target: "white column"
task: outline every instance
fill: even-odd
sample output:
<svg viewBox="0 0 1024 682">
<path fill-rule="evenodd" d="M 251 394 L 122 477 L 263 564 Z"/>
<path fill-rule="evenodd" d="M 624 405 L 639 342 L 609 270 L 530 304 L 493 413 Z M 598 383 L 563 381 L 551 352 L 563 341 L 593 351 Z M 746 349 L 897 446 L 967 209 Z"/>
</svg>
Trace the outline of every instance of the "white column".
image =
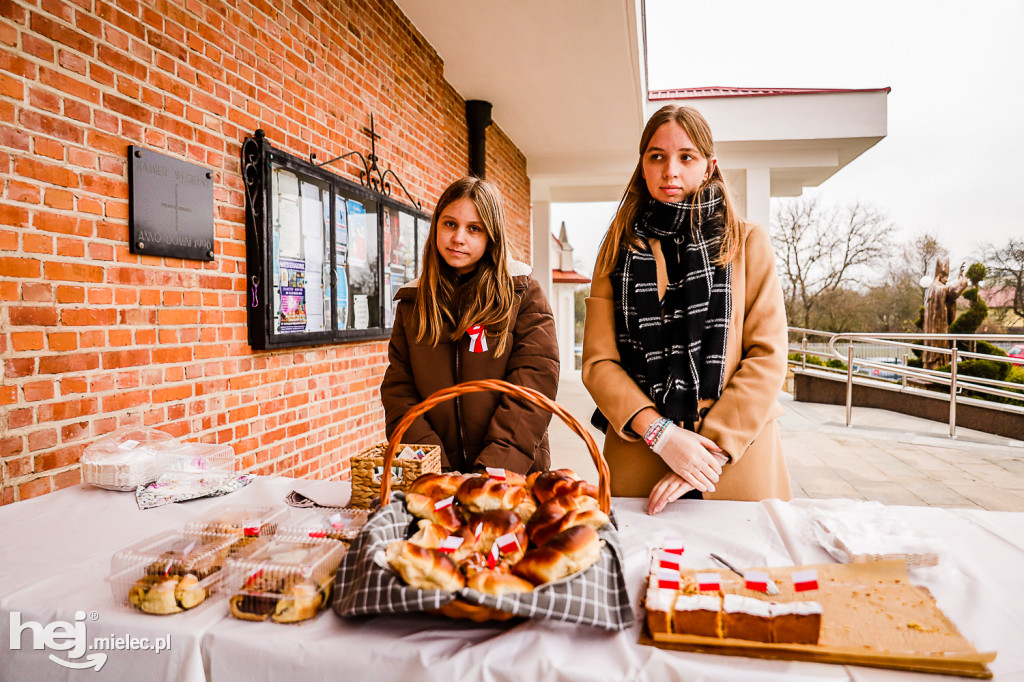
<svg viewBox="0 0 1024 682">
<path fill-rule="evenodd" d="M 547 201 L 535 201 L 532 204 L 531 216 L 532 230 L 531 259 L 532 257 L 533 276 L 539 283 L 553 308 L 555 303 L 552 299 L 552 280 L 551 271 L 553 266 L 550 261 L 551 243 L 551 204 Z"/>
<path fill-rule="evenodd" d="M 746 219 L 752 222 L 760 224 L 766 229 L 770 229 L 771 210 L 770 203 L 771 192 L 770 173 L 770 168 L 747 168 L 746 173 Z"/>
</svg>

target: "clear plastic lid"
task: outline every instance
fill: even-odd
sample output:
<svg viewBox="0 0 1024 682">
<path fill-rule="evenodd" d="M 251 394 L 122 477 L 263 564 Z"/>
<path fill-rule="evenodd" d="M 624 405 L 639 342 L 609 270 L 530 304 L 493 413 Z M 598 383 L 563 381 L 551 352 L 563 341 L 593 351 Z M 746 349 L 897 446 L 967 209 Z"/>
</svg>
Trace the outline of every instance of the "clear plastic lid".
<svg viewBox="0 0 1024 682">
<path fill-rule="evenodd" d="M 233 591 L 229 601 L 229 609 L 233 616 L 248 620 L 271 620 L 282 623 L 294 623 L 314 617 L 325 608 L 329 599 L 332 581 L 345 551 L 344 544 L 328 539 L 287 539 L 279 535 L 253 544 L 240 555 L 229 560 L 226 569 L 228 584 Z"/>
<path fill-rule="evenodd" d="M 370 512 L 366 510 L 350 508 L 291 508 L 281 522 L 277 534 L 295 538 L 325 538 L 349 542 L 356 537 L 365 524 Z"/>
<path fill-rule="evenodd" d="M 162 431 L 146 426 L 130 426 L 121 428 L 99 439 L 86 448 L 80 460 L 85 482 L 101 487 L 117 490 L 133 490 L 139 485 L 155 480 L 159 475 L 163 466 L 163 455 L 181 445 L 177 439 Z"/>
<path fill-rule="evenodd" d="M 111 573 L 107 580 L 111 585 L 114 598 L 120 603 L 154 615 L 167 615 L 195 608 L 204 603 L 217 592 L 224 574 L 222 570 L 234 540 L 226 536 L 214 536 L 203 538 L 194 534 L 174 532 L 155 535 L 116 552 L 111 558 Z"/>
<path fill-rule="evenodd" d="M 256 507 L 226 505 L 215 509 L 197 517 L 187 523 L 185 528 L 187 532 L 235 536 L 258 537 L 273 535 L 277 532 L 278 523 L 285 515 L 287 510 L 284 506 L 274 507 L 270 506 Z"/>
<path fill-rule="evenodd" d="M 235 473 L 235 456 L 234 451 L 230 445 L 186 442 L 169 451 L 166 455 L 163 467 L 165 473 L 205 476 L 211 474 L 220 474 L 229 475 Z"/>
</svg>

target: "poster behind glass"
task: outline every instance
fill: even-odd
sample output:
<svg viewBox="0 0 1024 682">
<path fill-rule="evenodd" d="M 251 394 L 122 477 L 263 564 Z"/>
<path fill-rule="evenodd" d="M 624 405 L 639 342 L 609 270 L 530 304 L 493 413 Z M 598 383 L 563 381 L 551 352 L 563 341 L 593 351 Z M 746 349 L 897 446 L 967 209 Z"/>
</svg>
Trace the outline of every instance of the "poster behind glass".
<svg viewBox="0 0 1024 682">
<path fill-rule="evenodd" d="M 283 168 L 275 168 L 272 177 L 273 238 L 271 255 L 273 271 L 273 332 L 277 334 L 313 333 L 330 330 L 332 325 L 330 269 L 330 216 L 328 206 L 330 191 L 324 184 L 311 181 Z"/>
<path fill-rule="evenodd" d="M 380 296 L 378 276 L 377 203 L 363 199 L 347 198 L 345 204 L 347 215 L 347 296 L 348 318 L 346 329 L 363 329 L 381 326 L 380 315 Z"/>
<path fill-rule="evenodd" d="M 416 261 L 416 276 L 419 277 L 422 273 L 424 248 L 429 235 L 430 225 L 430 221 L 422 218 L 416 218 Z"/>
</svg>

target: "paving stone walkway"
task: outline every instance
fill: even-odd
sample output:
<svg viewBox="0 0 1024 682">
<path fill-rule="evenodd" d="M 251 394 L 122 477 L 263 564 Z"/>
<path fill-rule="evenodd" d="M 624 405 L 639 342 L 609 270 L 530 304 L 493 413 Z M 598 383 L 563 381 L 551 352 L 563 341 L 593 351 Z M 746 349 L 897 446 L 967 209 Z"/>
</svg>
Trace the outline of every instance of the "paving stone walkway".
<svg viewBox="0 0 1024 682">
<path fill-rule="evenodd" d="M 880 501 L 884 504 L 976 508 L 999 511 L 1024 511 L 1024 442 L 960 428 L 955 439 L 948 438 L 948 425 L 873 408 L 853 408 L 851 428 L 845 426 L 845 406 L 795 402 L 788 393 L 780 393 L 779 402 L 787 410 L 779 422 L 795 497 L 822 498 L 842 497 Z M 552 467 L 572 467 L 589 480 L 598 478 L 583 441 L 556 418 L 549 432 L 552 445 Z M 579 371 L 562 377 L 557 402 L 587 425 L 595 405 L 583 385 Z M 603 435 L 590 427 L 600 449 Z"/>
</svg>

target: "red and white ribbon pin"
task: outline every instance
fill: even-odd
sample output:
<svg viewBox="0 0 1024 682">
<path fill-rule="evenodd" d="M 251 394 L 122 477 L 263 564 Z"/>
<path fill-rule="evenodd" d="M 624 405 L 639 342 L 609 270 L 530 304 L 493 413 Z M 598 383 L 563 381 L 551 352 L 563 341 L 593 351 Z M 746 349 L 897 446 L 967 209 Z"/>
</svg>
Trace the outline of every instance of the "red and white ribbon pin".
<svg viewBox="0 0 1024 682">
<path fill-rule="evenodd" d="M 449 496 L 449 497 L 439 501 L 434 504 L 434 509 L 439 511 L 447 507 L 451 507 L 454 501 L 454 496 Z"/>
<path fill-rule="evenodd" d="M 438 550 L 443 553 L 454 553 L 463 543 L 465 539 L 460 536 L 450 535 L 439 545 Z"/>
<path fill-rule="evenodd" d="M 767 592 L 767 585 L 770 579 L 769 573 L 757 571 L 746 571 L 744 575 L 746 589 L 754 591 Z"/>
<path fill-rule="evenodd" d="M 467 333 L 470 337 L 470 351 L 479 353 L 488 351 L 486 339 L 486 335 L 484 327 L 480 323 L 467 328 Z"/>
<path fill-rule="evenodd" d="M 814 568 L 806 570 L 793 572 L 791 576 L 794 584 L 794 590 L 800 592 L 802 591 L 815 590 L 819 589 L 817 572 Z"/>
<path fill-rule="evenodd" d="M 659 553 L 659 559 L 658 564 L 659 568 L 672 569 L 678 571 L 681 566 L 681 555 L 664 550 Z"/>
<path fill-rule="evenodd" d="M 660 588 L 675 589 L 680 589 L 680 576 L 678 572 L 668 569 L 663 569 L 659 568 L 656 575 L 657 585 Z"/>
<path fill-rule="evenodd" d="M 512 533 L 508 533 L 497 538 L 496 544 L 502 553 L 510 554 L 522 549 L 515 533 Z"/>
<path fill-rule="evenodd" d="M 698 584 L 698 591 L 716 591 L 721 589 L 720 580 L 720 576 L 718 573 L 710 572 L 705 573 L 696 573 L 695 578 Z"/>
<path fill-rule="evenodd" d="M 669 537 L 664 539 L 662 547 L 663 551 L 679 555 L 684 554 L 684 542 L 682 538 L 676 537 Z"/>
</svg>

